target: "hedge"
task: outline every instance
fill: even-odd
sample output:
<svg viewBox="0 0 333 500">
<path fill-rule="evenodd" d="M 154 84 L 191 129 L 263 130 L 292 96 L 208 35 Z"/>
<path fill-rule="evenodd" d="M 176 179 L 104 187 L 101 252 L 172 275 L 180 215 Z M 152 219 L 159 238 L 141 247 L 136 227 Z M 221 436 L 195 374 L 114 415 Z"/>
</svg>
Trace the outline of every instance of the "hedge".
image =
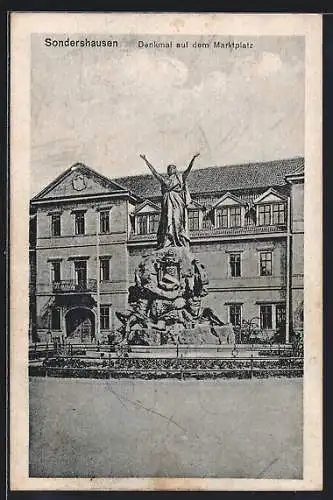
<svg viewBox="0 0 333 500">
<path fill-rule="evenodd" d="M 170 358 L 115 358 L 108 360 L 86 360 L 74 358 L 55 357 L 44 360 L 43 366 L 29 366 L 29 375 L 36 376 L 98 378 L 143 378 L 147 379 L 156 378 L 187 378 L 191 377 L 198 378 L 249 378 L 254 377 L 265 378 L 274 376 L 301 377 L 303 373 L 303 358 L 282 357 L 277 359 L 243 358 Z"/>
</svg>

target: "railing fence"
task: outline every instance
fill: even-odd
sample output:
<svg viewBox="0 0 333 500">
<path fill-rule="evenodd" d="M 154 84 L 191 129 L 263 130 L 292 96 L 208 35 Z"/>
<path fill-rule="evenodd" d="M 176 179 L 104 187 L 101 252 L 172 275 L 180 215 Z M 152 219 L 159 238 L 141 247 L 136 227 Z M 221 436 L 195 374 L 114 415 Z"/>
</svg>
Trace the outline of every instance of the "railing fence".
<svg viewBox="0 0 333 500">
<path fill-rule="evenodd" d="M 287 345 L 269 346 L 256 345 L 248 346 L 241 345 L 191 346 L 180 344 L 172 346 L 134 346 L 117 350 L 111 345 L 87 345 L 77 344 L 51 345 L 47 344 L 36 345 L 30 346 L 29 353 L 30 364 L 29 369 L 29 375 L 72 377 L 117 378 L 125 377 L 134 378 L 160 378 L 175 377 L 181 380 L 190 377 L 204 378 L 231 377 L 246 378 L 276 376 L 303 376 L 303 357 L 294 353 L 292 347 Z"/>
</svg>

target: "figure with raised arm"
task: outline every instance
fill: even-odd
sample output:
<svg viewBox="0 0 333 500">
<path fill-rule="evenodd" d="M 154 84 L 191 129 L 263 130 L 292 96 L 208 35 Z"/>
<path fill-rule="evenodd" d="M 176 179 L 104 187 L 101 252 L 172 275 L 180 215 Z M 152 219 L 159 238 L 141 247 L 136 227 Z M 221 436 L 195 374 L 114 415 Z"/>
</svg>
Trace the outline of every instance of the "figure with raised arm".
<svg viewBox="0 0 333 500">
<path fill-rule="evenodd" d="M 160 249 L 168 246 L 185 247 L 189 246 L 188 224 L 187 207 L 191 203 L 191 199 L 187 184 L 187 178 L 191 171 L 194 161 L 199 155 L 197 152 L 192 158 L 186 170 L 181 174 L 179 174 L 175 165 L 168 165 L 167 170 L 167 176 L 164 176 L 157 172 L 153 166 L 147 159 L 145 155 L 141 154 L 140 156 L 145 162 L 156 179 L 160 182 L 162 195 L 161 214 L 157 235 L 157 248 Z"/>
</svg>

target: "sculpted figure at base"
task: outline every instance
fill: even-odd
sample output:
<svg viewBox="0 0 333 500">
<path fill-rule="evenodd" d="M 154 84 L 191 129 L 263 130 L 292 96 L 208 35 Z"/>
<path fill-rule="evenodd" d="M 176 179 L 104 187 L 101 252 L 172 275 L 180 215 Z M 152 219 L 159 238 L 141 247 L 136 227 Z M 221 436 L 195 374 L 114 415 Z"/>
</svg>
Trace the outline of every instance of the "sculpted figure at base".
<svg viewBox="0 0 333 500">
<path fill-rule="evenodd" d="M 123 343 L 153 344 L 168 343 L 177 343 L 185 330 L 192 330 L 199 324 L 209 324 L 211 334 L 215 335 L 215 325 L 224 325 L 209 308 L 202 307 L 202 298 L 207 295 L 208 277 L 204 266 L 186 247 L 168 247 L 154 251 L 150 254 L 143 257 L 135 271 L 135 284 L 129 290 L 129 309 L 126 313 L 119 312 L 115 314 L 122 324 L 120 331 Z"/>
<path fill-rule="evenodd" d="M 161 215 L 157 235 L 157 248 L 159 249 L 167 246 L 188 247 L 189 245 L 187 207 L 191 202 L 190 194 L 186 182 L 194 163 L 194 160 L 200 155 L 198 153 L 194 155 L 187 168 L 182 174 L 179 174 L 175 165 L 168 165 L 167 170 L 167 176 L 160 175 L 153 166 L 147 159 L 145 155 L 140 155 L 154 176 L 159 182 L 161 186 L 162 197 L 161 208 Z"/>
</svg>

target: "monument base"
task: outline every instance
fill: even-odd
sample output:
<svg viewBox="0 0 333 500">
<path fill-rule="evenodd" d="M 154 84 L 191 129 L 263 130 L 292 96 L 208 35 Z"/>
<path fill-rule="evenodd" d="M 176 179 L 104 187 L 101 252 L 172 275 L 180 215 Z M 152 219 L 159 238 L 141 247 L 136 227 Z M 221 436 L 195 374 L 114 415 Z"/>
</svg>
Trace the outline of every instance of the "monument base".
<svg viewBox="0 0 333 500">
<path fill-rule="evenodd" d="M 210 326 L 199 325 L 191 329 L 185 329 L 179 336 L 178 340 L 179 344 L 190 344 L 194 345 L 199 344 L 199 345 L 204 344 L 218 344 L 219 342 L 217 337 L 212 334 Z"/>
<path fill-rule="evenodd" d="M 135 285 L 129 288 L 129 310 L 124 312 L 115 312 L 122 325 L 118 332 L 121 339 L 121 343 L 131 345 L 161 345 L 190 344 L 194 345 L 209 344 L 234 343 L 234 335 L 231 327 L 226 325 L 216 316 L 211 308 L 202 306 L 202 298 L 208 295 L 208 279 L 205 267 L 195 255 L 186 247 L 168 247 L 153 251 L 143 256 L 135 270 Z"/>
<path fill-rule="evenodd" d="M 211 327 L 213 326 L 202 324 L 204 325 L 197 325 L 193 328 L 175 328 L 174 324 L 171 330 L 161 331 L 151 328 L 136 330 L 128 341 L 129 345 L 148 346 L 155 346 L 184 344 L 191 345 L 201 345 L 205 344 L 216 345 L 226 344 L 233 345 L 235 342 L 235 338 L 232 326 L 228 325 Z"/>
</svg>

